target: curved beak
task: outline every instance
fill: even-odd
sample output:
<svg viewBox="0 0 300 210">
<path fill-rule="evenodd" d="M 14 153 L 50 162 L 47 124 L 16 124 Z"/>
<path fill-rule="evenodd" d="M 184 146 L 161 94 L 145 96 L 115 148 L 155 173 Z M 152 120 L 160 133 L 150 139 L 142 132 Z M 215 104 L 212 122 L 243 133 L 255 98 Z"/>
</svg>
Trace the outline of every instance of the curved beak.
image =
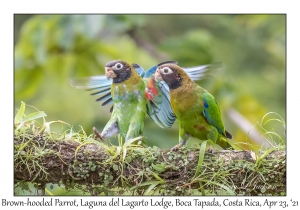
<svg viewBox="0 0 300 210">
<path fill-rule="evenodd" d="M 157 68 L 155 73 L 154 76 L 156 80 L 162 81 L 163 80 L 162 76 L 160 72 L 160 70 L 161 69 Z"/>
<path fill-rule="evenodd" d="M 114 78 L 118 76 L 116 75 L 111 67 L 105 67 L 105 75 L 107 79 Z"/>
</svg>

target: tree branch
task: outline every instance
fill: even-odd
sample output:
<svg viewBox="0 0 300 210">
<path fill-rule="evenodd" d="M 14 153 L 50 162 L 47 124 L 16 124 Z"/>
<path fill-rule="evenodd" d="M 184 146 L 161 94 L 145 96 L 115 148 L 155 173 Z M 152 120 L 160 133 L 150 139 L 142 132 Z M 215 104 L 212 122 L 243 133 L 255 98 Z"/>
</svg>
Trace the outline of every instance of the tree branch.
<svg viewBox="0 0 300 210">
<path fill-rule="evenodd" d="M 199 157 L 199 148 L 180 148 L 178 152 L 173 152 L 155 147 L 143 147 L 131 144 L 120 147 L 112 146 L 107 148 L 100 143 L 87 138 L 84 142 L 77 142 L 62 136 L 53 141 L 48 134 L 38 134 L 23 132 L 15 132 L 14 141 L 15 147 L 14 154 L 14 177 L 15 183 L 32 182 L 42 185 L 49 183 L 63 183 L 67 189 L 79 188 L 89 192 L 93 195 L 103 194 L 110 195 L 119 195 L 125 193 L 144 195 L 193 195 L 201 193 L 223 195 L 231 194 L 242 195 L 283 195 L 286 191 L 286 154 L 284 150 L 273 151 L 259 159 L 253 151 L 233 151 L 227 150 L 205 154 L 198 177 L 194 177 Z"/>
<path fill-rule="evenodd" d="M 168 60 L 168 56 L 165 54 L 157 50 L 155 46 L 141 38 L 137 33 L 137 29 L 138 28 L 134 27 L 129 30 L 126 31 L 126 35 L 127 33 L 133 40 L 136 44 L 138 46 L 142 48 L 154 57 L 162 61 L 164 60 Z"/>
</svg>

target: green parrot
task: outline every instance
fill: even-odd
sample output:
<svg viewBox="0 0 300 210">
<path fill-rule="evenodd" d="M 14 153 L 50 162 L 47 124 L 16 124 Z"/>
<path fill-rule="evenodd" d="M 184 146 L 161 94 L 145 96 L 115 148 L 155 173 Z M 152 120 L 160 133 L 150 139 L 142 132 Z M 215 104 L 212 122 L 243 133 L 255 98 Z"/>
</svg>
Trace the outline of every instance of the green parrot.
<svg viewBox="0 0 300 210">
<path fill-rule="evenodd" d="M 156 80 L 154 74 L 158 66 L 168 63 L 178 64 L 176 61 L 167 61 L 154 66 L 149 69 L 145 72 L 143 68 L 137 64 L 130 64 L 122 60 L 115 60 L 107 63 L 105 67 L 105 76 L 95 76 L 83 79 L 75 80 L 71 81 L 71 84 L 77 88 L 96 91 L 90 95 L 100 95 L 102 96 L 95 101 L 103 102 L 103 106 L 110 104 L 112 104 L 111 113 L 112 111 L 111 117 L 100 134 L 94 127 L 95 136 L 103 140 L 116 134 L 120 134 L 125 141 L 143 135 L 145 113 L 158 125 L 163 128 L 172 126 L 176 118 L 171 107 L 170 100 L 169 90 L 168 86 L 165 82 Z M 211 65 L 204 65 L 187 68 L 183 68 L 191 78 L 195 81 L 202 79 L 208 75 L 209 67 Z"/>
<path fill-rule="evenodd" d="M 201 140 L 211 140 L 225 149 L 231 147 L 231 146 L 227 139 L 232 139 L 232 135 L 226 131 L 223 123 L 220 110 L 214 97 L 209 92 L 198 85 L 184 72 L 182 68 L 175 64 L 164 64 L 157 67 L 155 77 L 157 80 L 166 82 L 170 90 L 170 100 L 171 106 L 178 121 L 179 129 L 179 144 L 173 147 L 172 150 L 178 150 L 180 146 L 186 145 L 187 142 L 190 136 L 195 137 Z"/>
<path fill-rule="evenodd" d="M 144 119 L 146 112 L 146 107 L 145 88 L 146 88 L 145 83 L 138 73 L 134 70 L 132 66 L 124 61 L 119 60 L 117 61 L 112 61 L 107 63 L 105 67 L 105 72 L 107 79 L 113 78 L 113 82 L 111 86 L 111 93 L 114 105 L 111 117 L 104 128 L 101 134 L 100 138 L 103 139 L 118 133 L 120 133 L 125 141 L 142 135 L 144 128 Z"/>
</svg>

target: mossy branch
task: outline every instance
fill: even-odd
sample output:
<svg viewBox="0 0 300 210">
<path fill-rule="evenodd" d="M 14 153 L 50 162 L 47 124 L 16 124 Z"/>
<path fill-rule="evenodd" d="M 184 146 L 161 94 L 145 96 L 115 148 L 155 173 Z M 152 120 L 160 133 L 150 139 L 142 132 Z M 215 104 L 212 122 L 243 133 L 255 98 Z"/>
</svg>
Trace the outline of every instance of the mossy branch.
<svg viewBox="0 0 300 210">
<path fill-rule="evenodd" d="M 75 141 L 70 137 L 62 136 L 54 138 L 50 135 L 31 132 L 27 128 L 26 132 L 15 132 L 14 141 L 14 179 L 16 184 L 24 181 L 37 183 L 43 186 L 47 183 L 63 183 L 66 189 L 79 188 L 89 192 L 93 195 L 103 194 L 108 195 L 132 194 L 139 195 L 218 195 L 285 195 L 286 189 L 286 155 L 285 150 L 276 150 L 265 156 L 258 157 L 253 151 L 234 151 L 228 150 L 218 151 L 213 154 L 206 152 L 200 170 L 195 177 L 199 156 L 199 148 L 181 148 L 176 152 L 155 147 L 143 147 L 136 144 L 128 144 L 120 147 L 112 146 L 106 146 L 89 138 L 81 142 Z"/>
</svg>

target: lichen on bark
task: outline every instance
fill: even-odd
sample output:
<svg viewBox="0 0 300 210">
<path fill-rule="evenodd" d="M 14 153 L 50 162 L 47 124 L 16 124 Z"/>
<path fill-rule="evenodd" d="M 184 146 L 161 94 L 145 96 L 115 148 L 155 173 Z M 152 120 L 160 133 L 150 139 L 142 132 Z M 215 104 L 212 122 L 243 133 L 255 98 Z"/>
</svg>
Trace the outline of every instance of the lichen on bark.
<svg viewBox="0 0 300 210">
<path fill-rule="evenodd" d="M 121 195 L 125 194 L 140 195 L 286 195 L 286 155 L 285 150 L 275 150 L 263 158 L 252 151 L 237 151 L 229 150 L 217 151 L 213 154 L 206 152 L 198 175 L 194 177 L 198 164 L 199 146 L 191 148 L 180 148 L 177 152 L 155 147 L 144 147 L 137 144 L 129 144 L 121 146 L 104 146 L 88 137 L 83 138 L 79 141 L 72 136 L 62 135 L 51 136 L 46 133 L 25 129 L 14 132 L 14 176 L 15 184 L 27 182 L 37 183 L 40 187 L 50 183 L 62 184 L 67 190 L 80 189 L 95 195 Z"/>
</svg>

